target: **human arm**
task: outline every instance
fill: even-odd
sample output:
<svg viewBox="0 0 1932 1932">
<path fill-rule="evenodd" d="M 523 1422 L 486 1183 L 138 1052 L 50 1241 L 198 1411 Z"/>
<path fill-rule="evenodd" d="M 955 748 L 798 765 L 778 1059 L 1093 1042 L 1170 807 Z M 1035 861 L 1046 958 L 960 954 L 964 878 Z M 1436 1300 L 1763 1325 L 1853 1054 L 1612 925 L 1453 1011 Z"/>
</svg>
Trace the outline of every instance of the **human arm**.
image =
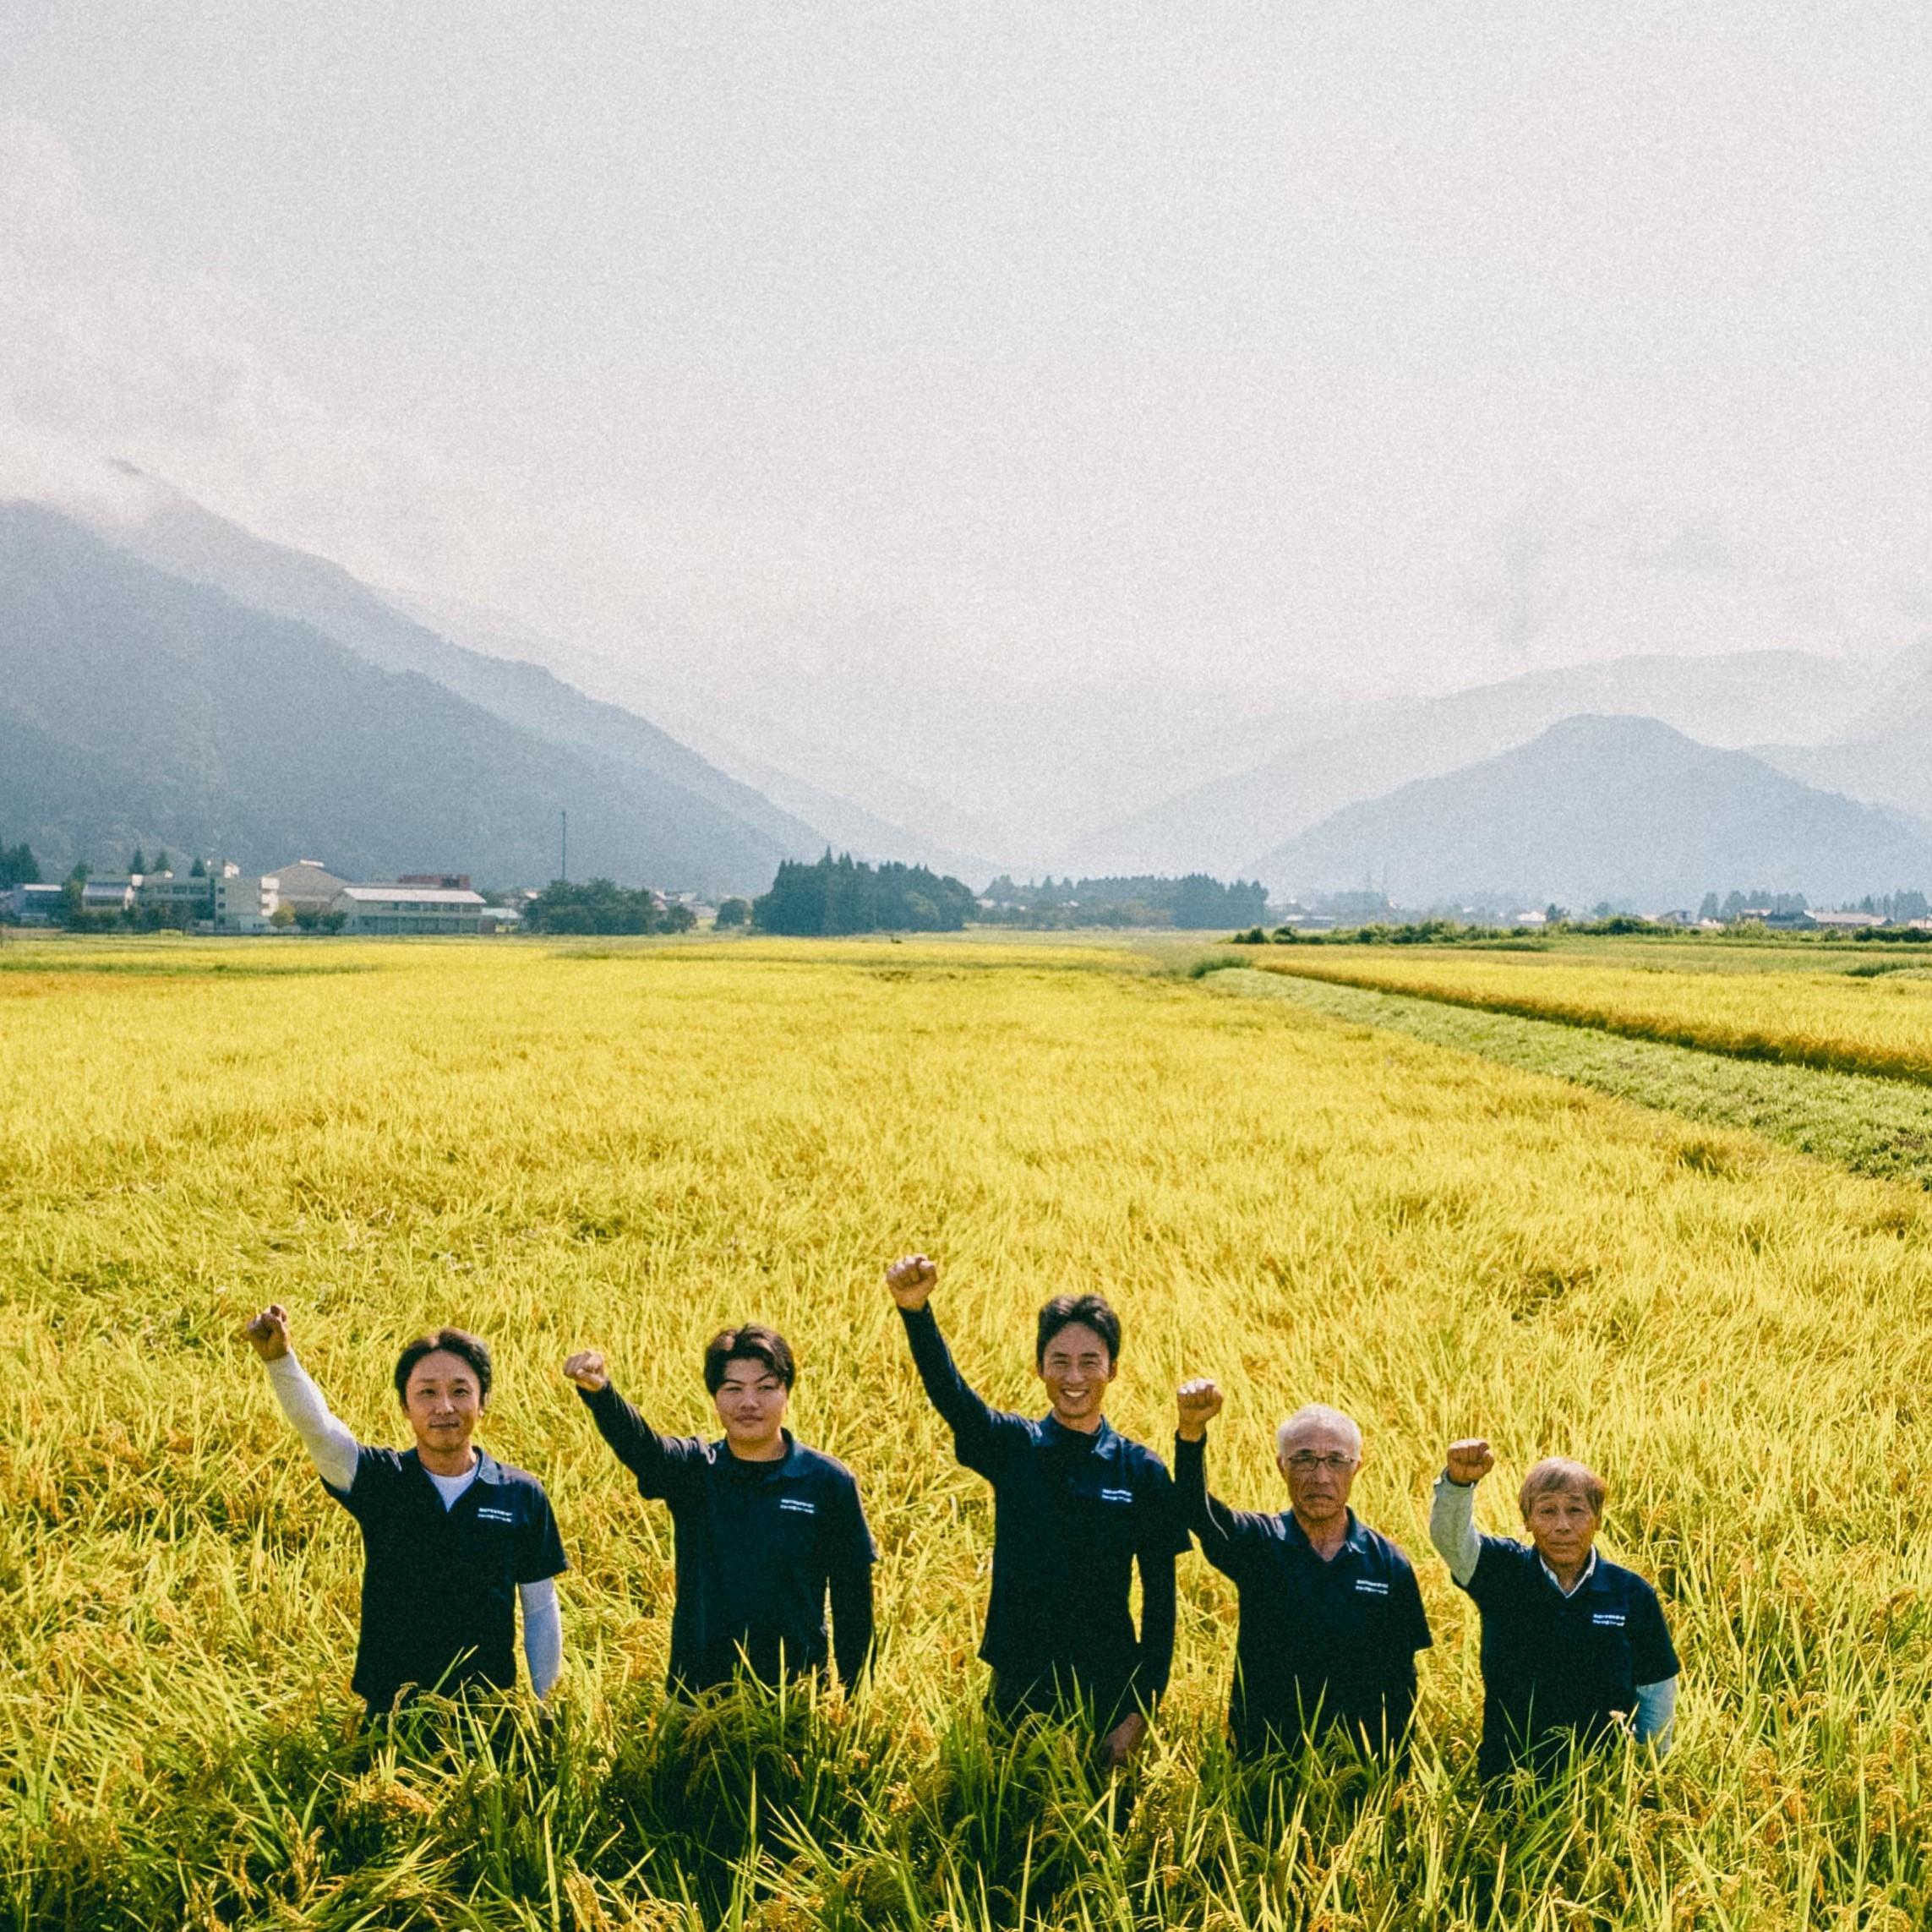
<svg viewBox="0 0 1932 1932">
<path fill-rule="evenodd" d="M 1651 1744 L 1660 1759 L 1668 1752 L 1673 1737 L 1679 1678 L 1674 1675 L 1658 1682 L 1638 1685 L 1635 1689 L 1636 1704 L 1633 1730 L 1637 1743 Z"/>
<path fill-rule="evenodd" d="M 533 1690 L 539 1699 L 546 1698 L 560 1675 L 562 1662 L 562 1624 L 554 1578 L 546 1578 L 518 1585 L 523 1619 L 523 1640 L 526 1660 Z"/>
<path fill-rule="evenodd" d="M 303 1443 L 323 1482 L 334 1490 L 347 1491 L 354 1481 L 361 1449 L 351 1431 L 331 1413 L 321 1392 L 297 1360 L 290 1344 L 287 1311 L 275 1303 L 259 1313 L 244 1329 L 244 1335 L 263 1364 L 279 1406 Z"/>
<path fill-rule="evenodd" d="M 1437 1480 L 1433 1495 L 1429 1531 L 1432 1545 L 1447 1563 L 1455 1583 L 1466 1587 L 1476 1573 L 1482 1541 L 1475 1525 L 1473 1510 L 1476 1486 L 1493 1466 L 1494 1458 L 1487 1442 L 1471 1438 L 1450 1445 L 1444 1471 Z"/>
<path fill-rule="evenodd" d="M 837 1493 L 827 1575 L 832 1618 L 832 1645 L 838 1677 L 849 1691 L 854 1688 L 870 1664 L 875 1632 L 873 1574 L 878 1552 L 867 1523 L 856 1481 L 845 1471 L 843 1484 Z"/>
<path fill-rule="evenodd" d="M 599 1432 L 619 1460 L 637 1478 L 641 1492 L 650 1496 L 664 1496 L 677 1462 L 666 1439 L 650 1428 L 636 1408 L 618 1394 L 609 1378 L 604 1356 L 598 1350 L 574 1353 L 565 1362 L 563 1373 L 573 1383 Z"/>
<path fill-rule="evenodd" d="M 931 1402 L 953 1433 L 957 1458 L 965 1465 L 991 1478 L 1002 1460 L 1002 1437 L 1007 1428 L 1024 1427 L 995 1411 L 966 1384 L 957 1367 L 927 1302 L 937 1279 L 937 1266 L 923 1255 L 914 1255 L 892 1263 L 887 1270 L 887 1283 L 903 1319 L 915 1366 Z"/>
<path fill-rule="evenodd" d="M 1221 1411 L 1224 1397 L 1212 1379 L 1195 1378 L 1182 1384 L 1176 1396 L 1178 1422 L 1174 1466 L 1175 1502 L 1180 1523 L 1200 1539 L 1203 1553 L 1209 1563 L 1226 1575 L 1238 1577 L 1244 1566 L 1244 1553 L 1266 1534 L 1266 1517 L 1227 1509 L 1209 1493 L 1205 1474 L 1206 1425 Z"/>
</svg>

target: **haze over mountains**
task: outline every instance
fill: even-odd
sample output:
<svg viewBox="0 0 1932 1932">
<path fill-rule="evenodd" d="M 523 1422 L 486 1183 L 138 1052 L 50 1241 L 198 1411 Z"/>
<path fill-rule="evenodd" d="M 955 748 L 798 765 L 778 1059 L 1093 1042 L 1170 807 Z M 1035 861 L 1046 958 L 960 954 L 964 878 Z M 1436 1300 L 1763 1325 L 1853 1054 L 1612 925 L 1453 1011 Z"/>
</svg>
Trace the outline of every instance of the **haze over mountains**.
<svg viewBox="0 0 1932 1932">
<path fill-rule="evenodd" d="M 1547 670 L 1444 696 L 1356 703 L 1240 690 L 1040 686 L 975 697 L 908 636 L 903 665 L 879 673 L 878 637 L 760 706 L 705 696 L 705 639 L 690 639 L 691 677 L 663 679 L 652 708 L 638 669 L 465 612 L 377 592 L 327 560 L 270 543 L 126 466 L 82 523 L 47 508 L 0 508 L 0 834 L 29 837 L 47 865 L 114 863 L 134 843 L 220 851 L 266 865 L 302 852 L 359 872 L 457 869 L 504 884 L 543 882 L 556 872 L 558 815 L 570 812 L 571 872 L 711 892 L 761 891 L 780 860 L 838 849 L 932 865 L 981 886 L 995 871 L 1258 876 L 1279 889 L 1351 889 L 1383 881 L 1409 903 L 1511 892 L 1649 907 L 1751 884 L 1823 896 L 1932 886 L 1932 647 L 1885 661 L 1787 651 L 1636 656 Z M 600 690 L 592 697 L 530 658 L 540 653 Z M 1003 801 L 982 816 L 971 809 L 977 786 Z"/>
<path fill-rule="evenodd" d="M 1694 909 L 1706 892 L 1757 887 L 1804 892 L 1818 903 L 1932 880 L 1932 829 L 1802 784 L 1747 753 L 1711 749 L 1651 718 L 1583 716 L 1565 719 L 1526 745 L 1442 777 L 1416 781 L 1384 797 L 1347 806 L 1264 855 L 1255 869 L 1272 887 L 1293 892 L 1347 889 L 1371 881 L 1406 906 L 1479 900 L 1534 905 L 1551 898 L 1572 907 L 1602 902 L 1655 909 Z"/>
</svg>

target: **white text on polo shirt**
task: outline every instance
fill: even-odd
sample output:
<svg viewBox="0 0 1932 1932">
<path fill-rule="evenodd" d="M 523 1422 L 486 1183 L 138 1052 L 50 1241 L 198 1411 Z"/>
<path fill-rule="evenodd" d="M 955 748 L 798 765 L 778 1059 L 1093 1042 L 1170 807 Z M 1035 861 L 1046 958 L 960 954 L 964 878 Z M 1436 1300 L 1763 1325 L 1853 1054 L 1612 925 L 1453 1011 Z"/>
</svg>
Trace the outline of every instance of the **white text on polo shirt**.
<svg viewBox="0 0 1932 1932">
<path fill-rule="evenodd" d="M 1620 1628 L 1625 1626 L 1626 1619 L 1624 1614 L 1617 1613 L 1592 1613 L 1591 1622 L 1593 1625 Z"/>
<path fill-rule="evenodd" d="M 483 1505 L 476 1510 L 476 1520 L 514 1525 L 516 1520 L 514 1511 Z"/>
<path fill-rule="evenodd" d="M 1359 1592 L 1386 1596 L 1389 1594 L 1389 1586 L 1385 1581 L 1364 1578 L 1356 1580 L 1355 1589 Z"/>
<path fill-rule="evenodd" d="M 1132 1504 L 1134 1496 L 1131 1490 L 1114 1488 L 1102 1488 L 1099 1493 L 1100 1500 L 1107 1502 Z"/>
<path fill-rule="evenodd" d="M 780 1498 L 778 1506 L 781 1510 L 810 1515 L 816 1515 L 816 1504 L 805 1499 L 793 1498 Z"/>
</svg>

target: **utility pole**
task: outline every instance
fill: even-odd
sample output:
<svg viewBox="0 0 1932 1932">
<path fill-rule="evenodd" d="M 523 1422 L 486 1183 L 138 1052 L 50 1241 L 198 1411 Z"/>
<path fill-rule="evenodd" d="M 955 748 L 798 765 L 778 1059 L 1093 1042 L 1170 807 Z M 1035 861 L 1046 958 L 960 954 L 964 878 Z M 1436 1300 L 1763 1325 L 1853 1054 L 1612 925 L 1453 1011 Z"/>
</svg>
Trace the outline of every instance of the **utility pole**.
<svg viewBox="0 0 1932 1932">
<path fill-rule="evenodd" d="M 559 878 L 561 882 L 567 883 L 568 876 L 568 820 L 567 809 L 560 811 L 560 864 Z"/>
</svg>

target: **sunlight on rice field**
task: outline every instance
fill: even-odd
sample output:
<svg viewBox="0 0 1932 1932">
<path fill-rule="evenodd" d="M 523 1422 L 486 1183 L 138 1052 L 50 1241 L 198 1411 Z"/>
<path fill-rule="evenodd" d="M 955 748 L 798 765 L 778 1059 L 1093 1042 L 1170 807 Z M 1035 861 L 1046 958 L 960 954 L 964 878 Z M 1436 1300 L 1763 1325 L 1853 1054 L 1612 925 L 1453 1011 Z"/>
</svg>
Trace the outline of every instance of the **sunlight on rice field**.
<svg viewBox="0 0 1932 1932">
<path fill-rule="evenodd" d="M 1678 969 L 1674 948 L 1648 967 L 1607 963 L 1582 955 L 1446 952 L 1322 947 L 1262 954 L 1253 962 L 1264 969 L 1426 996 L 1532 1018 L 1557 1020 L 1722 1053 L 1932 1083 L 1932 969 L 1922 956 L 1877 953 L 1818 971 L 1785 953 L 1782 970 L 1767 970 L 1757 961 L 1743 971 L 1712 970 L 1706 963 L 1723 950 L 1706 947 L 1696 967 Z"/>
<path fill-rule="evenodd" d="M 1931 1918 L 1930 1204 L 1922 1193 L 1281 1001 L 1218 998 L 1162 958 L 1112 946 L 959 942 L 10 948 L 1 982 L 0 1422 L 0 1906 L 17 1925 L 572 1926 L 1895 1926 Z M 1422 1660 L 1422 1735 L 1405 1777 L 1323 1780 L 1258 1801 L 1219 1740 L 1232 1645 L 1231 1593 L 1197 1555 L 1184 1558 L 1177 1675 L 1129 1818 L 1111 1831 L 1062 1749 L 992 1754 L 978 1717 L 991 1507 L 919 1393 L 879 1267 L 914 1245 L 943 1259 L 939 1309 L 964 1369 L 995 1402 L 1032 1408 L 1031 1312 L 1059 1288 L 1104 1288 L 1127 1324 L 1114 1420 L 1167 1454 L 1178 1378 L 1212 1373 L 1230 1391 L 1209 1469 L 1229 1501 L 1277 1507 L 1271 1425 L 1304 1400 L 1340 1403 L 1368 1433 L 1359 1509 L 1415 1556 L 1438 1644 Z M 443 1320 L 481 1330 L 499 1356 L 485 1444 L 547 1483 L 570 1550 L 560 1709 L 448 1764 L 428 1745 L 361 1759 L 346 1738 L 358 1553 L 235 1334 L 267 1300 L 288 1304 L 301 1356 L 358 1434 L 401 1438 L 386 1375 L 400 1342 Z M 573 1346 L 606 1346 L 619 1384 L 661 1428 L 709 1430 L 698 1355 L 714 1326 L 753 1318 L 784 1329 L 801 1358 L 794 1426 L 856 1469 L 881 1551 L 878 1678 L 856 1703 L 666 1714 L 670 1526 L 613 1464 L 558 1372 Z M 1503 1454 L 1481 1507 L 1494 1529 L 1526 1463 L 1554 1450 L 1591 1459 L 1612 1480 L 1606 1547 L 1658 1583 L 1686 1666 L 1677 1749 L 1655 1773 L 1615 1753 L 1514 1811 L 1477 1789 L 1476 1618 L 1427 1546 L 1427 1490 L 1449 1437 L 1475 1432 Z M 1564 973 L 1563 996 L 1820 1040 L 1932 1041 L 1926 986 L 1700 982 L 1711 1006 L 1650 974 Z M 1400 960 L 1402 972 L 1531 999 L 1537 963 Z M 1858 1033 L 1860 1002 L 1902 1030 Z"/>
</svg>

